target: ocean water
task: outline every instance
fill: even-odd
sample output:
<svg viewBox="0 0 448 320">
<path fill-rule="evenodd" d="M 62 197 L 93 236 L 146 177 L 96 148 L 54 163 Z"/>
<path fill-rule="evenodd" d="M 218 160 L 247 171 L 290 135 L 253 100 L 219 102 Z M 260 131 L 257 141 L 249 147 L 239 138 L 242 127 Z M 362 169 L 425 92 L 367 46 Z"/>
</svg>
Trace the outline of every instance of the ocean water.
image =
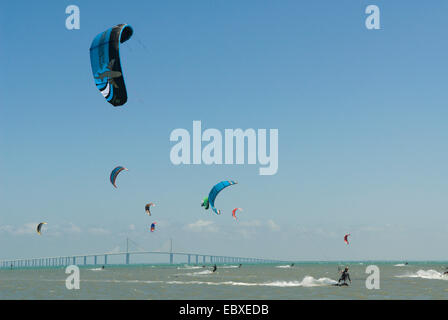
<svg viewBox="0 0 448 320">
<path fill-rule="evenodd" d="M 295 263 L 292 267 L 288 265 L 244 265 L 240 268 L 236 265 L 218 265 L 217 271 L 213 273 L 210 264 L 205 267 L 192 265 L 151 265 L 107 266 L 103 269 L 91 266 L 80 266 L 80 290 L 70 290 L 66 289 L 66 279 L 69 275 L 65 273 L 65 268 L 4 269 L 0 270 L 0 299 L 206 299 L 374 299 L 448 299 L 448 275 L 443 275 L 447 262 L 411 262 L 407 265 L 402 263 L 366 262 L 348 262 L 346 263 Z M 366 289 L 367 265 L 377 265 L 380 270 L 380 289 Z M 338 268 L 349 265 L 352 285 L 348 287 L 332 286 L 339 278 Z"/>
</svg>

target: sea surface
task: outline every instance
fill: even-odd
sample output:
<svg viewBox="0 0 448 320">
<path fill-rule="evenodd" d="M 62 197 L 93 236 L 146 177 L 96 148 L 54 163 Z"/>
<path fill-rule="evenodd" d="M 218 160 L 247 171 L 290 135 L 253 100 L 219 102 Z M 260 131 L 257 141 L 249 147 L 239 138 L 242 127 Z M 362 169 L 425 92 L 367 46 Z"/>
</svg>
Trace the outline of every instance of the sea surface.
<svg viewBox="0 0 448 320">
<path fill-rule="evenodd" d="M 47 268 L 0 269 L 0 299 L 163 299 L 330 299 L 448 299 L 448 275 L 444 275 L 448 262 L 409 262 L 408 266 L 401 262 L 349 262 L 343 263 L 321 262 L 297 262 L 292 266 L 287 264 L 249 265 L 218 265 L 217 272 L 212 272 L 212 265 L 140 265 L 116 266 L 108 265 L 103 269 L 99 266 L 80 266 L 80 288 L 76 290 L 67 290 L 66 280 L 69 275 L 65 273 L 65 267 Z M 380 289 L 366 289 L 366 280 L 368 276 L 365 269 L 370 265 L 377 265 L 380 271 Z M 345 287 L 333 286 L 339 278 L 339 269 L 349 265 L 352 282 L 351 286 Z"/>
</svg>

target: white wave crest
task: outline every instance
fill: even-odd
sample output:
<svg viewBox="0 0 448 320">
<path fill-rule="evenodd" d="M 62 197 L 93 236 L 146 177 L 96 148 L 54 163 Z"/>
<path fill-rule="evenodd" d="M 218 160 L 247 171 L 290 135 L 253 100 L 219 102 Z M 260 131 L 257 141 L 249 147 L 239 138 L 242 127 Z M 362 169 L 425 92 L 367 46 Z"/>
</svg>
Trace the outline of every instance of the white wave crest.
<svg viewBox="0 0 448 320">
<path fill-rule="evenodd" d="M 303 280 L 301 281 L 300 286 L 306 287 L 323 286 L 332 285 L 337 283 L 338 282 L 334 280 L 326 277 L 316 279 L 311 276 L 305 276 Z"/>
<path fill-rule="evenodd" d="M 234 265 L 230 265 L 228 266 L 222 266 L 218 268 L 222 269 L 226 269 L 235 268 L 239 268 L 239 266 Z"/>
<path fill-rule="evenodd" d="M 322 278 L 316 279 L 311 276 L 305 276 L 302 281 L 276 281 L 260 283 L 237 282 L 233 281 L 218 282 L 206 281 L 168 281 L 167 284 L 188 284 L 209 285 L 213 285 L 217 286 L 220 285 L 243 286 L 257 286 L 280 287 L 306 287 L 327 286 L 332 285 L 338 282 L 329 278 Z"/>
<path fill-rule="evenodd" d="M 201 266 L 190 266 L 186 265 L 182 267 L 177 267 L 177 269 L 184 270 L 202 269 L 204 268 Z"/>
<path fill-rule="evenodd" d="M 396 276 L 396 277 L 403 278 L 420 278 L 425 279 L 444 280 L 448 280 L 448 274 L 444 274 L 441 272 L 436 271 L 436 270 L 431 269 L 429 270 L 419 270 L 415 273 L 410 273 Z"/>
<path fill-rule="evenodd" d="M 280 266 L 276 266 L 276 268 L 291 268 L 291 265 L 282 265 Z"/>
<path fill-rule="evenodd" d="M 183 273 L 179 274 L 175 274 L 175 276 L 195 276 L 208 275 L 214 273 L 210 270 L 205 270 L 197 272 Z"/>
</svg>

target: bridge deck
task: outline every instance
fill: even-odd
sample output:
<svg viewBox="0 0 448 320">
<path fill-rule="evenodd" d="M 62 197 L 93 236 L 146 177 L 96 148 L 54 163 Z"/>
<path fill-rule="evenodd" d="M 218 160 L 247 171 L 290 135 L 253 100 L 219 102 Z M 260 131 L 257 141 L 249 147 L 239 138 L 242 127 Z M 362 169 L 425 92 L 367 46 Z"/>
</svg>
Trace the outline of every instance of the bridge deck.
<svg viewBox="0 0 448 320">
<path fill-rule="evenodd" d="M 131 252 L 114 252 L 98 254 L 93 254 L 49 257 L 13 259 L 8 259 L 0 260 L 0 268 L 16 268 L 39 267 L 54 267 L 72 265 L 107 265 L 112 257 L 121 258 L 118 262 L 112 264 L 131 264 L 131 257 L 146 255 L 150 256 L 159 255 L 168 256 L 169 260 L 164 262 L 171 264 L 177 263 L 200 264 L 212 263 L 214 264 L 243 263 L 248 264 L 287 263 L 287 261 L 257 258 L 224 256 L 204 254 L 183 252 L 140 251 L 135 251 Z M 154 263 L 156 260 L 147 258 L 138 263 Z"/>
</svg>

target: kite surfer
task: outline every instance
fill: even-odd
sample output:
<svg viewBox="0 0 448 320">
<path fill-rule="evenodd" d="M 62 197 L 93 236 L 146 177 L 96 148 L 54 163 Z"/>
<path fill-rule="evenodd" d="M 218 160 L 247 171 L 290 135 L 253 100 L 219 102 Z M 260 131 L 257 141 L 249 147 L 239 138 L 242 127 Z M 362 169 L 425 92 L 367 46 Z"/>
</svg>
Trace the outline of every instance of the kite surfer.
<svg viewBox="0 0 448 320">
<path fill-rule="evenodd" d="M 341 276 L 338 281 L 337 285 L 341 286 L 342 285 L 349 285 L 346 282 L 347 279 L 351 282 L 350 276 L 348 272 L 349 268 L 347 267 L 345 267 L 345 268 L 342 272 Z"/>
</svg>

